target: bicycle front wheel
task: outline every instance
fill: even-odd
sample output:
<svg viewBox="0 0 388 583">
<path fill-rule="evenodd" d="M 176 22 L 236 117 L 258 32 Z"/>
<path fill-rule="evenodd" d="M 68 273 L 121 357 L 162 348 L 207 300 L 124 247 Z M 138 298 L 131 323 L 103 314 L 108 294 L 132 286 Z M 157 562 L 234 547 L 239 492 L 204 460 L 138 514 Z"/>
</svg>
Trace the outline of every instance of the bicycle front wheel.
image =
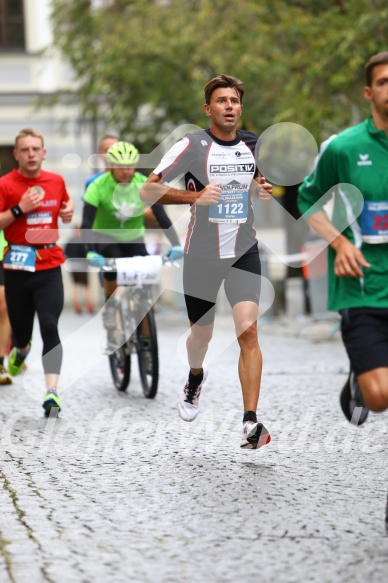
<svg viewBox="0 0 388 583">
<path fill-rule="evenodd" d="M 159 362 L 157 336 L 154 314 L 147 303 L 143 312 L 145 315 L 136 330 L 137 338 L 137 349 L 139 369 L 144 396 L 151 399 L 155 397 L 157 392 L 159 376 Z"/>
<path fill-rule="evenodd" d="M 108 347 L 114 348 L 114 350 L 109 356 L 110 368 L 114 384 L 117 390 L 121 391 L 125 391 L 129 385 L 131 369 L 131 361 L 130 356 L 125 339 L 125 330 L 123 322 L 123 317 L 119 304 L 116 310 L 116 329 L 112 331 L 108 331 Z"/>
</svg>

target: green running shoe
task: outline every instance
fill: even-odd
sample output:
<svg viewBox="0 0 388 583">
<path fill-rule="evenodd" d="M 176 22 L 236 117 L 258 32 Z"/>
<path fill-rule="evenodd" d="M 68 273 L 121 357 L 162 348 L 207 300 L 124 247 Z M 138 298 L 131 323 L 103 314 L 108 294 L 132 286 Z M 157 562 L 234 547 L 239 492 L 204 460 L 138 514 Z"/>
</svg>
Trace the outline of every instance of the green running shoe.
<svg viewBox="0 0 388 583">
<path fill-rule="evenodd" d="M 45 414 L 46 417 L 50 416 L 51 410 L 55 408 L 54 414 L 58 415 L 61 409 L 59 396 L 55 390 L 49 390 L 47 392 L 43 402 L 42 407 L 44 408 Z"/>
<path fill-rule="evenodd" d="M 25 364 L 25 360 L 28 355 L 28 353 L 22 358 L 16 347 L 14 347 L 11 352 L 8 359 L 8 372 L 13 376 L 18 376 L 22 371 Z"/>
</svg>

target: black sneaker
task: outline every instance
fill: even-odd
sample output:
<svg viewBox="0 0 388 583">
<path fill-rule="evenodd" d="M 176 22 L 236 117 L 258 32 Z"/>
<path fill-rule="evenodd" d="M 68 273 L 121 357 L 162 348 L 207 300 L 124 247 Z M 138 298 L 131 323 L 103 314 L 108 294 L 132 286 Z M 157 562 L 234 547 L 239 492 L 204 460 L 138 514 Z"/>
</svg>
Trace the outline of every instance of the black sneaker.
<svg viewBox="0 0 388 583">
<path fill-rule="evenodd" d="M 348 378 L 340 393 L 340 403 L 342 411 L 349 422 L 357 426 L 362 425 L 366 420 L 370 410 L 365 406 L 360 388 L 355 375 L 351 370 Z"/>
</svg>

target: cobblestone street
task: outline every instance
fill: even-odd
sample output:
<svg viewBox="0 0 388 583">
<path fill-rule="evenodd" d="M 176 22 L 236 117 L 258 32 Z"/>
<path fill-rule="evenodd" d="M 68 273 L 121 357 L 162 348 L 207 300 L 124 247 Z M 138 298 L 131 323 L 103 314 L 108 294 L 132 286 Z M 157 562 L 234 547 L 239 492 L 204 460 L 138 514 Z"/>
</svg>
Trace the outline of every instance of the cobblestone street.
<svg viewBox="0 0 388 583">
<path fill-rule="evenodd" d="M 107 357 L 103 355 L 105 338 L 100 316 L 78 316 L 66 310 L 61 318 L 61 336 L 64 348 L 63 372 L 59 389 L 63 409 L 58 419 L 44 419 L 41 404 L 45 392 L 40 358 L 41 342 L 36 325 L 27 371 L 11 385 L 1 388 L 0 582 L 5 583 L 84 583 L 88 582 L 183 583 L 233 583 L 239 581 L 384 583 L 388 578 L 388 538 L 385 533 L 384 516 L 387 491 L 387 414 L 370 416 L 366 424 L 357 430 L 345 421 L 339 406 L 339 391 L 347 375 L 347 360 L 340 338 L 330 323 L 263 320 L 259 326 L 264 365 L 259 414 L 272 433 L 272 443 L 258 451 L 240 451 L 242 402 L 237 373 L 238 350 L 230 317 L 219 317 L 207 361 L 210 373 L 201 396 L 201 414 L 193 424 L 180 421 L 176 402 L 187 373 L 185 357 L 186 318 L 183 313 L 160 308 L 156 311 L 161 367 L 159 390 L 155 400 L 146 400 L 142 395 L 137 366 L 133 358 L 131 383 L 127 393 L 118 393 L 113 387 Z"/>
</svg>

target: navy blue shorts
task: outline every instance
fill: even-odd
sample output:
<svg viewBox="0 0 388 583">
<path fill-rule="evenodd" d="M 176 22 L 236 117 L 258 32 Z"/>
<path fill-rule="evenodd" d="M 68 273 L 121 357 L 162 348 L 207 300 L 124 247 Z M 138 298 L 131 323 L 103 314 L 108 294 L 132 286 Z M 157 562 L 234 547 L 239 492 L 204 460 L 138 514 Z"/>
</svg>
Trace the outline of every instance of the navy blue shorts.
<svg viewBox="0 0 388 583">
<path fill-rule="evenodd" d="M 353 369 L 356 375 L 363 373 L 376 368 L 384 367 L 388 367 L 388 308 L 373 308 L 363 307 L 361 308 L 351 308 L 339 311 L 342 317 L 341 326 L 341 330 L 343 342 Z"/>
<path fill-rule="evenodd" d="M 239 258 L 223 259 L 212 259 L 193 257 L 189 255 L 184 255 L 183 283 L 186 306 L 190 322 L 200 325 L 208 325 L 214 321 L 217 295 L 223 281 L 226 296 L 231 306 L 243 301 L 252 301 L 259 304 L 261 264 L 258 251 L 247 253 Z"/>
</svg>

